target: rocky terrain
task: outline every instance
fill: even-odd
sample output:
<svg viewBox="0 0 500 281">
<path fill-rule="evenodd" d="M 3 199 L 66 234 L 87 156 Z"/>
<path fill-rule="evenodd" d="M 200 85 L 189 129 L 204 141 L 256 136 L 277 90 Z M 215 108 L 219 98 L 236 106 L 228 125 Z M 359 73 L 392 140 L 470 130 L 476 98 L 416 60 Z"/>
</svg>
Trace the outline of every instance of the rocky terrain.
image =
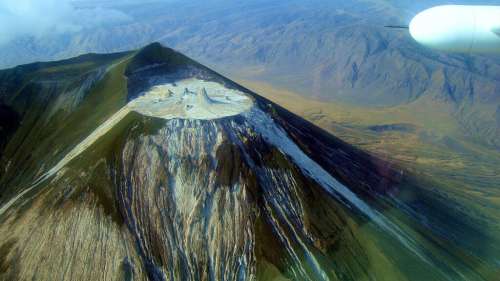
<svg viewBox="0 0 500 281">
<path fill-rule="evenodd" d="M 5 136 L 0 153 L 0 280 L 401 280 L 494 280 L 498 267 L 497 223 L 485 214 L 473 214 L 468 206 L 436 188 L 433 182 L 353 147 L 286 110 L 173 50 L 153 44 L 136 51 L 104 55 L 86 55 L 63 61 L 25 65 L 0 72 L 0 100 L 2 113 L 10 117 L 0 132 Z"/>
</svg>

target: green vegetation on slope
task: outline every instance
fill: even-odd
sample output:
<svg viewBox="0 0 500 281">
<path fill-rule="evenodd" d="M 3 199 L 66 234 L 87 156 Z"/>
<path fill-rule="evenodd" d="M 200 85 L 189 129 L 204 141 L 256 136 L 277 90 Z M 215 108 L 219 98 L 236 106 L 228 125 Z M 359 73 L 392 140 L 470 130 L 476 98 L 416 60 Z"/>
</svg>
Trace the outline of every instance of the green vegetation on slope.
<svg viewBox="0 0 500 281">
<path fill-rule="evenodd" d="M 456 241 L 429 233 L 427 228 L 410 219 L 403 211 L 390 205 L 383 196 L 377 204 L 380 210 L 435 259 L 432 267 L 353 209 L 346 207 L 298 169 L 279 149 L 256 148 L 263 166 L 284 179 L 275 185 L 285 184 L 297 198 L 301 217 L 299 233 L 281 218 L 282 211 L 259 205 L 244 210 L 242 217 L 268 215 L 255 220 L 257 270 L 258 280 L 289 280 L 300 265 L 308 275 L 317 276 L 315 261 L 334 280 L 403 280 L 410 279 L 436 280 L 458 268 L 475 279 L 493 280 L 495 271 L 490 266 L 461 248 L 482 238 L 482 232 L 474 236 L 474 230 L 485 225 L 492 225 L 492 229 L 484 229 L 495 237 L 500 237 L 491 221 L 498 217 L 497 204 L 485 192 L 498 197 L 497 190 L 491 186 L 491 180 L 495 180 L 495 162 L 488 148 L 472 143 L 462 135 L 455 120 L 446 114 L 447 105 L 421 100 L 416 103 L 396 107 L 375 109 L 317 102 L 259 85 L 259 92 L 300 114 L 346 140 L 381 157 L 398 163 L 412 171 L 429 194 L 412 193 L 403 188 L 397 198 L 416 196 L 430 202 L 438 218 L 467 213 L 467 217 L 454 220 L 455 229 L 467 225 L 463 220 L 472 218 L 476 228 L 457 229 L 472 238 L 468 241 Z M 25 196 L 31 200 L 13 208 L 17 214 L 5 220 L 0 232 L 8 239 L 0 245 L 0 250 L 7 253 L 0 260 L 0 280 L 4 273 L 19 273 L 14 279 L 37 272 L 31 269 L 18 272 L 5 265 L 31 260 L 35 264 L 50 264 L 64 256 L 55 254 L 64 253 L 83 261 L 67 267 L 81 276 L 125 276 L 130 257 L 134 270 L 150 270 L 150 264 L 142 264 L 139 256 L 150 250 L 126 248 L 138 242 L 132 237 L 136 223 L 143 229 L 140 239 L 151 242 L 152 261 L 164 267 L 168 258 L 161 250 L 168 243 L 158 244 L 163 233 L 155 231 L 158 226 L 173 226 L 172 221 L 162 222 L 165 217 L 158 215 L 172 205 L 170 201 L 156 201 L 157 192 L 166 192 L 172 183 L 165 180 L 164 163 L 170 161 L 157 154 L 171 143 L 152 144 L 137 158 L 135 147 L 128 151 L 128 161 L 141 163 L 136 167 L 131 163 L 123 163 L 125 142 L 141 147 L 143 140 L 150 144 L 163 121 L 130 113 L 106 134 L 66 166 L 63 172 Z M 126 103 L 130 93 L 130 76 L 152 64 L 165 63 L 158 67 L 167 74 L 181 66 L 196 63 L 173 51 L 154 44 L 132 54 L 125 54 L 103 62 L 83 61 L 53 64 L 26 74 L 16 91 L 6 99 L 8 105 L 20 111 L 24 119 L 12 142 L 7 147 L 2 169 L 8 172 L 0 175 L 1 193 L 7 199 L 25 188 Z M 218 150 L 218 182 L 223 190 L 239 177 L 242 168 L 231 164 L 241 162 L 242 156 L 229 145 Z M 126 175 L 120 179 L 135 183 L 139 190 L 129 196 L 150 196 L 154 198 L 141 198 L 120 214 L 116 177 L 120 172 Z M 183 171 L 200 173 L 214 165 L 206 160 L 201 167 L 192 167 L 193 159 L 182 159 Z M 299 263 L 292 260 L 279 240 L 271 224 L 287 237 Z M 466 172 L 478 173 L 493 174 L 493 178 L 481 178 L 481 186 L 472 189 L 466 179 L 474 181 Z M 250 177 L 251 195 L 256 198 L 263 196 L 263 190 L 257 188 L 255 179 Z M 443 197 L 458 203 L 455 210 L 440 201 Z M 495 258 L 494 250 L 480 248 L 485 258 Z M 29 242 L 31 231 L 36 239 L 44 241 L 39 246 Z M 107 265 L 96 270 L 87 266 L 97 262 Z M 126 216 L 134 213 L 142 214 L 138 222 Z M 51 275 L 51 271 L 41 266 L 43 279 Z M 159 169 L 147 170 L 154 158 Z M 346 144 L 344 153 L 352 155 L 354 149 Z M 474 161 L 473 155 L 479 155 L 488 161 Z M 227 196 L 240 192 L 241 188 L 228 191 Z M 140 169 L 134 175 L 122 169 Z M 78 91 L 85 80 L 90 86 Z M 305 242 L 299 243 L 296 235 L 302 235 Z M 275 115 L 281 114 L 269 104 Z M 292 177 L 293 181 L 286 181 L 284 175 Z M 414 182 L 401 182 L 410 187 Z M 252 145 L 263 144 L 258 139 Z M 441 198 L 426 198 L 436 194 Z M 144 184 L 144 180 L 151 180 L 150 185 Z M 353 163 L 368 164 L 351 159 Z M 254 137 L 251 133 L 244 141 Z"/>
</svg>

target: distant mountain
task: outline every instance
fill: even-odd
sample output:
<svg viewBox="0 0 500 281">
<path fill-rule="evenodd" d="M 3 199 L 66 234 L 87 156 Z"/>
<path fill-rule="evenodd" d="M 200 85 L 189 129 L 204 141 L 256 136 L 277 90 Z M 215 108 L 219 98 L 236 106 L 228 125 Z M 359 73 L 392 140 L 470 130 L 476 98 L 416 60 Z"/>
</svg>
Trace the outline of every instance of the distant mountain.
<svg viewBox="0 0 500 281">
<path fill-rule="evenodd" d="M 0 72 L 0 107 L 11 121 L 3 129 L 0 165 L 0 280 L 311 280 L 494 280 L 499 245 L 489 231 L 489 222 L 434 187 L 432 183 L 352 147 L 295 115 L 173 50 L 154 44 L 137 51 L 104 55 L 90 54 L 63 61 L 25 65 Z"/>
<path fill-rule="evenodd" d="M 224 73 L 244 78 L 268 82 L 322 100 L 346 102 L 366 106 L 394 106 L 411 103 L 423 98 L 447 105 L 439 110 L 445 110 L 462 124 L 461 131 L 477 141 L 499 147 L 500 125 L 495 115 L 500 105 L 500 58 L 437 53 L 419 46 L 404 32 L 383 29 L 385 24 L 407 24 L 413 15 L 425 8 L 443 3 L 440 1 L 389 1 L 375 0 L 337 1 L 312 0 L 274 1 L 233 1 L 214 0 L 210 1 L 157 2 L 138 3 L 130 2 L 119 4 L 105 1 L 99 5 L 109 5 L 131 16 L 133 21 L 71 34 L 40 38 L 21 38 L 0 48 L 0 65 L 10 66 L 33 61 L 65 58 L 89 52 L 115 52 L 139 47 L 153 41 L 159 41 L 175 48 Z M 458 1 L 462 4 L 474 4 L 478 1 Z M 484 1 L 480 4 L 492 4 L 496 1 Z M 91 5 L 83 2 L 78 5 Z"/>
</svg>

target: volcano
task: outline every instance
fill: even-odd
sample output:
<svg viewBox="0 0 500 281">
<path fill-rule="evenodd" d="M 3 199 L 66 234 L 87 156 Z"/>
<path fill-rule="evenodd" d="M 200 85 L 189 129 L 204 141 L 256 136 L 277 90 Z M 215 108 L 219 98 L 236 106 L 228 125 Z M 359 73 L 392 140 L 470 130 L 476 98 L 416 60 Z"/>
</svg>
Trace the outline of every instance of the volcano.
<svg viewBox="0 0 500 281">
<path fill-rule="evenodd" d="M 0 150 L 0 280 L 367 280 L 488 280 L 496 270 L 485 257 L 487 249 L 476 248 L 477 241 L 489 241 L 478 226 L 468 223 L 466 214 L 446 207 L 446 198 L 430 188 L 425 189 L 414 175 L 349 145 L 282 108 L 177 52 L 156 43 L 136 51 L 104 55 L 90 54 L 63 61 L 25 65 L 0 72 L 0 97 L 2 114 Z"/>
</svg>

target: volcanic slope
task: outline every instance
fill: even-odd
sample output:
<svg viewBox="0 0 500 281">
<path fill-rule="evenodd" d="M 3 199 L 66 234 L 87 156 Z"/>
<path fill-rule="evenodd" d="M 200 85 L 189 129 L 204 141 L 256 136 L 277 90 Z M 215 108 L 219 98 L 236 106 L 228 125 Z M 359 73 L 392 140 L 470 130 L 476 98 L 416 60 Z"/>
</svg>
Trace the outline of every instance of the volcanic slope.
<svg viewBox="0 0 500 281">
<path fill-rule="evenodd" d="M 448 208 L 448 199 L 431 187 L 423 187 L 411 174 L 350 146 L 291 113 L 182 55 L 157 43 L 137 51 L 105 55 L 90 54 L 64 61 L 26 65 L 0 72 L 0 105 L 9 121 L 2 121 L 2 132 L 0 171 L 0 280 L 302 280 L 491 280 L 495 277 L 498 247 L 483 229 L 490 226 L 470 219 L 466 210 Z"/>
</svg>

